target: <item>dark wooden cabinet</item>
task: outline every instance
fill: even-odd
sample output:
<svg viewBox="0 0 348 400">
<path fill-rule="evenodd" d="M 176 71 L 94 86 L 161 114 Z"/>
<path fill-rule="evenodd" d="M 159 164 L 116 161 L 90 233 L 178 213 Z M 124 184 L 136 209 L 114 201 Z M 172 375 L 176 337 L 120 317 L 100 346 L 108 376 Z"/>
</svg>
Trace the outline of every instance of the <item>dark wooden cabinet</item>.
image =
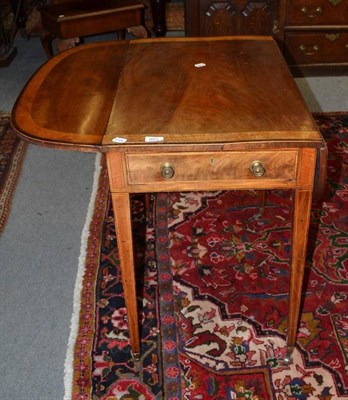
<svg viewBox="0 0 348 400">
<path fill-rule="evenodd" d="M 213 36 L 236 35 L 271 35 L 275 37 L 294 75 L 331 75 L 348 73 L 348 0 L 192 0 L 185 0 L 185 28 L 186 36 Z"/>
<path fill-rule="evenodd" d="M 284 37 L 284 54 L 289 65 L 295 75 L 314 75 L 321 74 L 330 75 L 343 73 L 348 74 L 348 0 L 288 0 L 286 18 Z"/>
<path fill-rule="evenodd" d="M 273 35 L 278 36 L 282 29 L 283 21 L 281 8 L 283 4 L 280 0 L 263 0 L 259 1 L 251 0 L 227 0 L 223 1 L 205 0 L 187 0 L 185 3 L 185 30 L 187 36 L 213 36 L 236 35 Z"/>
</svg>

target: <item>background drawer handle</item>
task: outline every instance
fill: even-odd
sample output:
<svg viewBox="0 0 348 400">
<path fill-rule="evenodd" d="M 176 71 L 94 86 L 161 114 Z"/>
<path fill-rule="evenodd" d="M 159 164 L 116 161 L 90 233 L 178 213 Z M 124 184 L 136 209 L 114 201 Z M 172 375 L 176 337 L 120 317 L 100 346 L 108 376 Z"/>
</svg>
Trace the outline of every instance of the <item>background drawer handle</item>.
<svg viewBox="0 0 348 400">
<path fill-rule="evenodd" d="M 264 167 L 260 161 L 253 161 L 250 167 L 250 169 L 252 172 L 254 176 L 259 177 L 263 176 L 265 172 L 265 168 Z"/>
<path fill-rule="evenodd" d="M 304 53 L 306 55 L 312 55 L 316 54 L 319 50 L 319 46 L 318 45 L 306 46 L 302 44 L 302 45 L 299 46 L 300 51 Z"/>
<path fill-rule="evenodd" d="M 329 0 L 330 3 L 334 6 L 336 6 L 341 3 L 342 0 Z"/>
<path fill-rule="evenodd" d="M 314 18 L 322 14 L 322 8 L 321 6 L 315 7 L 316 8 L 310 10 L 306 7 L 305 6 L 301 8 L 302 13 L 304 13 L 307 17 L 312 18 Z"/>
<path fill-rule="evenodd" d="M 170 179 L 174 176 L 175 172 L 175 170 L 174 165 L 169 162 L 165 162 L 160 166 L 162 176 L 166 179 Z"/>
<path fill-rule="evenodd" d="M 328 40 L 332 42 L 336 41 L 336 40 L 340 39 L 340 34 L 338 33 L 334 34 L 336 33 L 330 33 L 332 34 L 327 34 L 326 33 L 325 38 Z"/>
</svg>

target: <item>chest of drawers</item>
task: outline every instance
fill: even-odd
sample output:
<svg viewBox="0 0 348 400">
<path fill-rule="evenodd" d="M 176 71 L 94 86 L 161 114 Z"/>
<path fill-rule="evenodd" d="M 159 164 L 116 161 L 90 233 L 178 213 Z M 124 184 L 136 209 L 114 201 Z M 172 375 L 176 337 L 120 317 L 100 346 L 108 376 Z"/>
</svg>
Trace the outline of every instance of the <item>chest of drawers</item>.
<svg viewBox="0 0 348 400">
<path fill-rule="evenodd" d="M 348 0 L 221 0 L 185 0 L 185 31 L 187 36 L 213 36 L 236 35 L 272 35 L 277 41 L 294 75 L 331 75 L 348 73 Z"/>
<path fill-rule="evenodd" d="M 347 72 L 348 66 L 348 1 L 344 0 L 289 0 L 287 6 L 284 39 L 284 53 L 288 63 L 296 74 L 331 74 L 343 72 Z"/>
</svg>

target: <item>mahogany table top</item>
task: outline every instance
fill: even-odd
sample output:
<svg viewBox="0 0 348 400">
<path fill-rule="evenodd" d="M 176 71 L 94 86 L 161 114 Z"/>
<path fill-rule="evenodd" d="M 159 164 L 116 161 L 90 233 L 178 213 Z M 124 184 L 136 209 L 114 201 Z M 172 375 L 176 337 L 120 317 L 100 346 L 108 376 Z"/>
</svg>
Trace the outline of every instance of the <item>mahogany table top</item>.
<svg viewBox="0 0 348 400">
<path fill-rule="evenodd" d="M 12 112 L 12 123 L 23 138 L 44 145 L 90 151 L 107 151 L 115 147 L 167 145 L 171 146 L 212 144 L 225 146 L 243 143 L 272 143 L 304 145 L 318 148 L 322 143 L 322 139 L 275 42 L 270 37 L 238 37 L 217 38 L 173 38 L 102 42 L 80 46 L 62 53 L 45 63 L 34 75 L 23 90 Z"/>
</svg>

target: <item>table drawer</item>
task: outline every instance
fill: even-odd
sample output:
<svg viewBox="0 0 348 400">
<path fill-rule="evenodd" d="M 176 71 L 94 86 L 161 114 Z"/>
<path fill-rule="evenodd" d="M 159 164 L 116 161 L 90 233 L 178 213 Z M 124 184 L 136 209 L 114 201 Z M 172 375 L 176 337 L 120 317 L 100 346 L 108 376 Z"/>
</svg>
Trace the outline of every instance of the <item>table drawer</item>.
<svg viewBox="0 0 348 400">
<path fill-rule="evenodd" d="M 287 33 L 285 38 L 286 48 L 286 57 L 290 65 L 295 65 L 329 63 L 348 63 L 348 32 L 338 33 L 334 32 L 318 33 Z"/>
<path fill-rule="evenodd" d="M 303 26 L 326 25 L 347 25 L 348 3 L 346 0 L 292 0 L 288 2 L 287 24 L 292 26 L 297 25 Z"/>
<path fill-rule="evenodd" d="M 127 174 L 128 184 L 147 184 L 172 181 L 177 182 L 198 182 L 244 180 L 261 179 L 284 180 L 296 180 L 297 150 L 288 150 L 290 151 L 270 152 L 265 151 L 238 152 L 214 152 L 194 153 L 132 154 L 126 154 Z M 254 165 L 254 171 L 251 170 Z"/>
</svg>

